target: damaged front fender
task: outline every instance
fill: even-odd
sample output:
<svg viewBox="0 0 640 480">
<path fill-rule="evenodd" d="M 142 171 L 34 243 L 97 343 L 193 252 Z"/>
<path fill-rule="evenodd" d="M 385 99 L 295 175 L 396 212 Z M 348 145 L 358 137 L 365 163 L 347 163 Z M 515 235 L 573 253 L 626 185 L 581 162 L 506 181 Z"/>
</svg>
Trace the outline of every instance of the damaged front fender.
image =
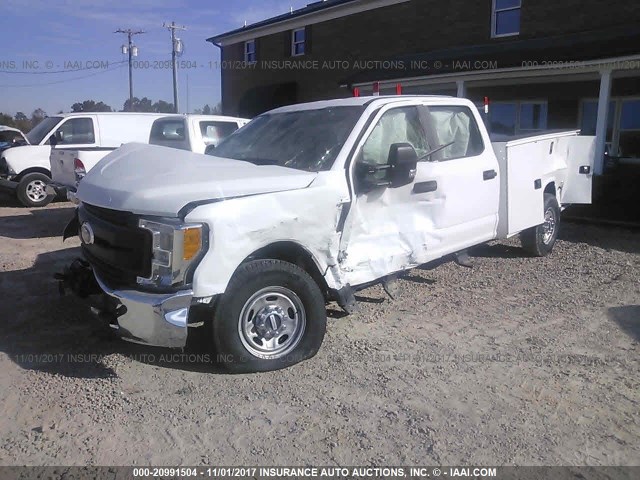
<svg viewBox="0 0 640 480">
<path fill-rule="evenodd" d="M 77 207 L 72 218 L 69 222 L 65 228 L 63 232 L 63 243 L 67 238 L 71 238 L 79 235 L 79 227 L 78 210 Z"/>
</svg>

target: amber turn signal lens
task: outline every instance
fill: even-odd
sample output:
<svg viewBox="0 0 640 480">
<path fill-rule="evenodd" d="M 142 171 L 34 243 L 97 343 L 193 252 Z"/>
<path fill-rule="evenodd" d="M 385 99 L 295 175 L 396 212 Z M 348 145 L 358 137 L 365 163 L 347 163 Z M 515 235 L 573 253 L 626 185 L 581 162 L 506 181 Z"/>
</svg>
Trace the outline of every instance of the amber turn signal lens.
<svg viewBox="0 0 640 480">
<path fill-rule="evenodd" d="M 201 248 L 202 243 L 201 232 L 201 228 L 189 228 L 184 231 L 183 254 L 183 260 L 191 260 L 197 255 Z"/>
</svg>

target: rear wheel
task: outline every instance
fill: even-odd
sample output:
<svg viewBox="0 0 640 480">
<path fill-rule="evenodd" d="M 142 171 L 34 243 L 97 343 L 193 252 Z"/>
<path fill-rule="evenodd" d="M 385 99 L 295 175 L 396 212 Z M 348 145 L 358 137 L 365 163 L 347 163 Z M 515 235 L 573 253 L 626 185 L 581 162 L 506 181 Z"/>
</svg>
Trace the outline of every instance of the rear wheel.
<svg viewBox="0 0 640 480">
<path fill-rule="evenodd" d="M 306 271 L 293 264 L 278 260 L 256 260 L 242 265 L 234 275 L 216 308 L 213 321 L 214 342 L 219 357 L 228 369 L 238 373 L 276 370 L 290 366 L 316 355 L 323 340 L 326 328 L 326 312 L 324 298 L 319 287 Z"/>
<path fill-rule="evenodd" d="M 16 190 L 16 195 L 21 204 L 27 207 L 43 207 L 50 203 L 56 196 L 47 194 L 46 189 L 47 184 L 50 182 L 50 178 L 46 175 L 41 173 L 31 173 L 24 176 L 19 183 Z"/>
<path fill-rule="evenodd" d="M 520 235 L 523 248 L 532 255 L 541 257 L 550 254 L 557 239 L 559 230 L 560 220 L 560 209 L 557 201 L 554 195 L 550 194 L 544 194 L 544 223 L 524 231 Z"/>
</svg>

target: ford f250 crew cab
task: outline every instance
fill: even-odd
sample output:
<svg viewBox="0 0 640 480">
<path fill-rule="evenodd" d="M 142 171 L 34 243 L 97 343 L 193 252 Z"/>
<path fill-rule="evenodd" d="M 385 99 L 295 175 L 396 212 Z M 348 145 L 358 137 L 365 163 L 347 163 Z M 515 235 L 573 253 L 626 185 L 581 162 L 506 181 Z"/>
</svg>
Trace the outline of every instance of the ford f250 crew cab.
<svg viewBox="0 0 640 480">
<path fill-rule="evenodd" d="M 573 132 L 557 133 L 492 145 L 479 113 L 470 101 L 456 98 L 399 96 L 342 99 L 290 106 L 262 114 L 220 144 L 211 156 L 136 144 L 126 145 L 102 160 L 79 184 L 77 215 L 66 228 L 65 237 L 79 233 L 84 256 L 58 276 L 64 287 L 86 296 L 94 295 L 92 311 L 123 337 L 136 342 L 177 348 L 185 346 L 187 336 L 210 331 L 218 357 L 235 371 L 263 371 L 286 367 L 316 354 L 326 329 L 326 302 L 335 301 L 349 313 L 355 306 L 354 292 L 377 282 L 391 288 L 398 275 L 417 266 L 451 258 L 468 265 L 467 248 L 496 239 L 521 234 L 524 246 L 537 257 L 550 254 L 557 237 L 561 209 L 568 203 L 590 203 L 594 139 Z"/>
</svg>

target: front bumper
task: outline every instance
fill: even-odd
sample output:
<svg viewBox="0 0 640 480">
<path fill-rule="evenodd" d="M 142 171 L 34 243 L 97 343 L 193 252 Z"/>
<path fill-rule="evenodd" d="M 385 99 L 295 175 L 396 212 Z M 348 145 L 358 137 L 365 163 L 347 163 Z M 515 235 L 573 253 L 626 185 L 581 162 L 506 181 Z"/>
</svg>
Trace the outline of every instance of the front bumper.
<svg viewBox="0 0 640 480">
<path fill-rule="evenodd" d="M 45 190 L 48 195 L 62 196 L 68 198 L 68 192 L 70 189 L 70 187 L 59 183 L 51 182 L 45 188 Z"/>
<path fill-rule="evenodd" d="M 193 294 L 191 290 L 168 294 L 154 294 L 130 290 L 120 291 L 109 288 L 105 283 L 95 276 L 100 287 L 110 299 L 98 307 L 92 307 L 92 312 L 103 320 L 108 320 L 109 324 L 123 339 L 138 343 L 156 346 L 175 348 L 181 348 L 186 346 L 189 310 L 192 304 Z"/>
<path fill-rule="evenodd" d="M 18 182 L 13 181 L 14 176 L 12 175 L 0 175 L 0 188 L 4 190 L 13 191 L 15 191 L 18 185 Z"/>
</svg>

